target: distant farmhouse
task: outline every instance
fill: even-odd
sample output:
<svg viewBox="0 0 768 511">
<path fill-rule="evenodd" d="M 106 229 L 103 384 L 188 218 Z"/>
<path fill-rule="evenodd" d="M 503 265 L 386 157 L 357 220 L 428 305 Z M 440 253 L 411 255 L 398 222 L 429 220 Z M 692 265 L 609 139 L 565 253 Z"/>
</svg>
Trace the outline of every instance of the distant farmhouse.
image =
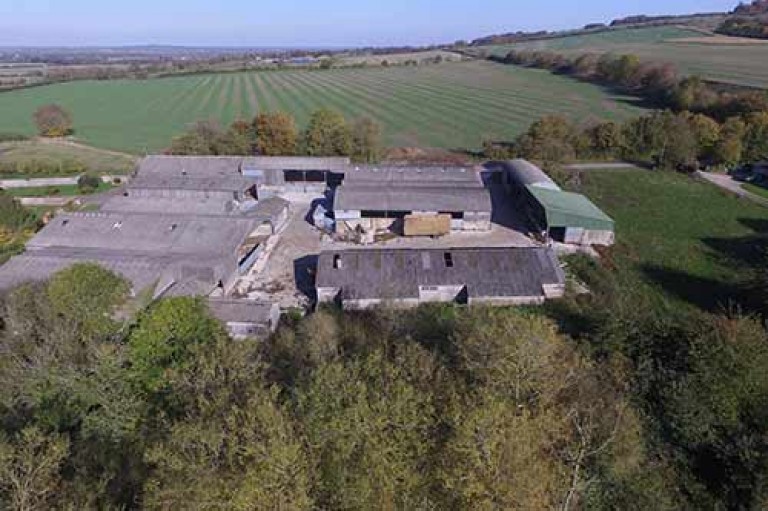
<svg viewBox="0 0 768 511">
<path fill-rule="evenodd" d="M 562 191 L 543 171 L 522 159 L 481 167 L 425 167 L 353 166 L 347 158 L 149 156 L 142 160 L 127 186 L 110 198 L 95 212 L 60 213 L 28 243 L 26 252 L 0 266 L 0 288 L 8 288 L 27 281 L 40 280 L 76 262 L 95 262 L 129 279 L 135 294 L 146 292 L 155 298 L 170 296 L 206 296 L 212 313 L 227 325 L 233 336 L 264 336 L 276 327 L 281 310 L 296 304 L 293 297 L 304 293 L 318 303 L 336 303 L 349 310 L 385 304 L 403 307 L 428 302 L 506 305 L 537 303 L 564 295 L 566 281 L 554 250 L 558 243 L 589 245 L 614 243 L 613 222 L 584 196 Z M 507 225 L 498 224 L 500 207 L 518 218 Z M 293 271 L 288 293 L 282 292 L 288 283 L 266 281 Z M 310 290 L 300 283 L 310 277 Z"/>
</svg>

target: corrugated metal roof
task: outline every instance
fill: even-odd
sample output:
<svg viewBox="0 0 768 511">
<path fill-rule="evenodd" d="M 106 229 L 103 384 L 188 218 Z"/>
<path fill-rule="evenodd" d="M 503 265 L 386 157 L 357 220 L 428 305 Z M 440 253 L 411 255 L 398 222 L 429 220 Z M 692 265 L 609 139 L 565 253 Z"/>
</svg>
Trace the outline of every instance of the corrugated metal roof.
<svg viewBox="0 0 768 511">
<path fill-rule="evenodd" d="M 504 169 L 508 174 L 517 184 L 525 186 L 530 185 L 556 190 L 560 190 L 559 186 L 541 169 L 537 166 L 526 160 L 522 159 L 514 159 L 502 163 Z"/>
<path fill-rule="evenodd" d="M 525 187 L 543 207 L 547 218 L 548 227 L 578 227 L 593 230 L 605 230 L 612 231 L 614 227 L 614 221 L 586 197 L 580 194 L 558 190 L 554 190 L 529 185 Z"/>
</svg>

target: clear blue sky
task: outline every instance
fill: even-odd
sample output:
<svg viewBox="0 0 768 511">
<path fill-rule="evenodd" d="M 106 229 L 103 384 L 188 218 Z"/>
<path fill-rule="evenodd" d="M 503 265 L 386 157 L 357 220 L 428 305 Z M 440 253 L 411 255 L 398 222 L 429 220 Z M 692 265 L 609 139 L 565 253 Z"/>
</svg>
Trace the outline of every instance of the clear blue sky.
<svg viewBox="0 0 768 511">
<path fill-rule="evenodd" d="M 453 41 L 506 31 L 571 28 L 630 14 L 669 14 L 733 9 L 737 0 L 630 0 L 381 0 L 377 1 L 355 0 L 0 0 L 0 45 L 114 45 L 151 44 L 249 46 L 341 46 L 422 44 Z"/>
</svg>

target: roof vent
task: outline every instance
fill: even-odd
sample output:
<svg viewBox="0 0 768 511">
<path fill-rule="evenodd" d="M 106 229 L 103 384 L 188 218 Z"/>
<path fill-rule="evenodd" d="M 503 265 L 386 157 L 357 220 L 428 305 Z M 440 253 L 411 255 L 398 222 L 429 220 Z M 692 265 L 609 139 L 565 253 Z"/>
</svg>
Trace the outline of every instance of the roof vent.
<svg viewBox="0 0 768 511">
<path fill-rule="evenodd" d="M 175 223 L 174 223 L 169 226 L 169 231 L 174 231 L 179 226 Z"/>
<path fill-rule="evenodd" d="M 63 219 L 62 222 L 62 226 L 66 226 L 69 222 L 69 220 L 67 219 Z"/>
<path fill-rule="evenodd" d="M 122 226 L 122 221 L 118 221 L 114 223 L 112 227 L 114 229 L 120 229 Z"/>
</svg>

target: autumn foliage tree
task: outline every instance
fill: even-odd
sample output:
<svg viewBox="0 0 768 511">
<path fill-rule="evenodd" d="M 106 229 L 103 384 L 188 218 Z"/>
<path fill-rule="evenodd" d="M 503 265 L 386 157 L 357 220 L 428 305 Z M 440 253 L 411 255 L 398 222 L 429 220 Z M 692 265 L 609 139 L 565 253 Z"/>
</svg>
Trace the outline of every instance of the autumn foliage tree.
<svg viewBox="0 0 768 511">
<path fill-rule="evenodd" d="M 298 142 L 298 134 L 294 119 L 291 115 L 283 112 L 276 112 L 274 113 L 261 113 L 257 115 L 253 122 L 253 127 L 255 131 L 256 143 L 256 150 L 259 155 L 269 156 L 292 155 L 296 154 Z"/>
<path fill-rule="evenodd" d="M 62 137 L 72 134 L 73 130 L 73 122 L 71 114 L 61 106 L 56 104 L 50 104 L 41 107 L 36 110 L 33 116 L 34 121 L 40 135 L 46 137 Z"/>
<path fill-rule="evenodd" d="M 310 118 L 309 123 L 304 133 L 304 143 L 307 154 L 311 156 L 345 156 L 350 154 L 352 143 L 351 131 L 343 115 L 332 110 L 322 109 L 314 112 Z"/>
</svg>

